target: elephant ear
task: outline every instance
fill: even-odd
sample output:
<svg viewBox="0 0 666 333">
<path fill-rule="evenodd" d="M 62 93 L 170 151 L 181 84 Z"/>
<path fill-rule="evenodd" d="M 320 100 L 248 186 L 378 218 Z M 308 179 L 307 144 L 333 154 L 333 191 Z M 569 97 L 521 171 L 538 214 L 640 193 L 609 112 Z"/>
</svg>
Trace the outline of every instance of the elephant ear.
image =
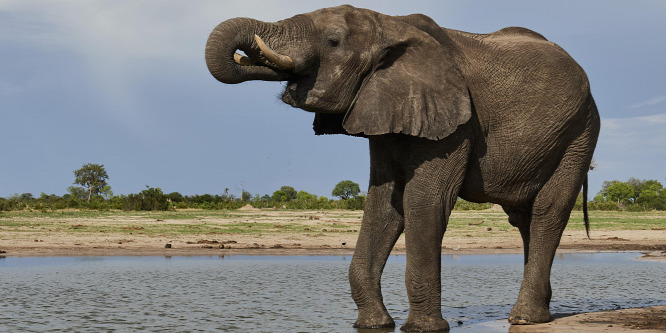
<svg viewBox="0 0 666 333">
<path fill-rule="evenodd" d="M 428 34 L 410 26 L 399 30 L 404 38 L 391 44 L 384 49 L 384 56 L 369 75 L 361 87 L 354 104 L 343 120 L 343 127 L 350 134 L 378 135 L 392 133 L 400 133 L 435 140 L 443 139 L 454 132 L 458 126 L 467 122 L 471 116 L 471 106 L 468 89 L 461 72 L 454 60 L 453 52 L 440 44 Z M 397 21 L 403 26 L 408 25 Z"/>
</svg>

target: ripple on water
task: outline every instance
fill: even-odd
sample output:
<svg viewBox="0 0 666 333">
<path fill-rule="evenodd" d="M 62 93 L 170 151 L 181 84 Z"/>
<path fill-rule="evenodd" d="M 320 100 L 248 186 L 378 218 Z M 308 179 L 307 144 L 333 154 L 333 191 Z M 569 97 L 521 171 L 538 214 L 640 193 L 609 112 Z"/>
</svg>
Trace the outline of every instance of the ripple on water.
<svg viewBox="0 0 666 333">
<path fill-rule="evenodd" d="M 228 256 L 223 257 L 103 257 L 65 258 L 7 258 L 0 261 L 0 274 L 3 284 L 0 294 L 0 331 L 42 332 L 57 331 L 93 332 L 98 331 L 231 331 L 274 332 L 279 331 L 308 332 L 357 332 L 350 327 L 358 315 L 350 295 L 347 274 L 350 257 L 272 257 Z M 558 256 L 552 271 L 553 297 L 551 309 L 554 314 L 662 304 L 666 304 L 661 288 L 666 265 L 632 260 L 636 254 L 617 253 L 613 254 L 575 254 Z M 444 317 L 451 322 L 452 331 L 507 331 L 506 325 L 494 320 L 506 318 L 517 295 L 522 275 L 522 257 L 517 255 L 497 255 L 493 256 L 444 256 L 442 274 Z M 404 283 L 405 256 L 391 256 L 382 279 L 382 289 L 386 306 L 399 327 L 407 319 L 408 307 Z"/>
</svg>

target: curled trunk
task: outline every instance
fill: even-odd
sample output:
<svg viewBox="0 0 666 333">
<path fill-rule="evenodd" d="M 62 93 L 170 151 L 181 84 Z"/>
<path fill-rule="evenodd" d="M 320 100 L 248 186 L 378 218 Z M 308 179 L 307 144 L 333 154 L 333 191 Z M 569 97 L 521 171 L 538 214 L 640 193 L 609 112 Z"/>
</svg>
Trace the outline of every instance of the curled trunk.
<svg viewBox="0 0 666 333">
<path fill-rule="evenodd" d="M 279 81 L 288 79 L 288 71 L 270 67 L 266 65 L 256 64 L 243 60 L 236 54 L 237 50 L 243 51 L 252 59 L 262 59 L 261 52 L 254 39 L 254 35 L 266 36 L 278 28 L 275 25 L 247 18 L 235 18 L 220 23 L 211 33 L 207 42 L 205 54 L 208 68 L 212 75 L 221 82 L 232 84 L 252 80 Z"/>
</svg>

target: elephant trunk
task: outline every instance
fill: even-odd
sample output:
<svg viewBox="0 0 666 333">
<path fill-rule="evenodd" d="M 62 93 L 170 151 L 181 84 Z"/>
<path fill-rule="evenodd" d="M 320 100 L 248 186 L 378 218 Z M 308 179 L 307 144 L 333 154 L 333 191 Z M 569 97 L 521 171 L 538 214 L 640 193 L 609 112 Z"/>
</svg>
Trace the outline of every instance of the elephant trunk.
<svg viewBox="0 0 666 333">
<path fill-rule="evenodd" d="M 224 83 L 233 84 L 251 80 L 277 81 L 288 80 L 290 72 L 283 66 L 271 66 L 270 59 L 266 58 L 255 39 L 255 35 L 262 36 L 269 36 L 274 35 L 279 26 L 247 18 L 235 18 L 220 23 L 211 33 L 207 41 L 205 55 L 208 68 L 212 75 L 218 80 Z M 237 49 L 243 51 L 249 57 L 243 57 L 236 53 Z M 264 50 L 269 49 L 264 44 Z"/>
</svg>

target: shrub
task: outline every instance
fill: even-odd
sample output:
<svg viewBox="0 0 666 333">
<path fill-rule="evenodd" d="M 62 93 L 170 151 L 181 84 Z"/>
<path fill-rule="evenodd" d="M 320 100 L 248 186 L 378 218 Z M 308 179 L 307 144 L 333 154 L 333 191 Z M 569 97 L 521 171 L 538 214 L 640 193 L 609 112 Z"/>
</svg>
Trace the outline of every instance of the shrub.
<svg viewBox="0 0 666 333">
<path fill-rule="evenodd" d="M 620 210 L 620 208 L 616 202 L 612 202 L 608 201 L 605 202 L 601 201 L 592 201 L 588 203 L 588 210 L 601 211 L 616 211 Z"/>
<path fill-rule="evenodd" d="M 652 208 L 637 204 L 633 204 L 635 205 L 631 205 L 627 206 L 625 210 L 631 212 L 641 212 L 648 211 L 652 210 Z"/>
<path fill-rule="evenodd" d="M 461 210 L 465 211 L 472 210 L 481 210 L 488 209 L 492 207 L 492 203 L 477 203 L 464 200 L 465 199 L 458 198 L 455 205 L 454 209 L 457 210 Z"/>
<path fill-rule="evenodd" d="M 169 210 L 170 206 L 167 197 L 160 188 L 154 188 L 150 187 L 137 194 L 131 194 L 123 198 L 122 210 L 132 210 L 136 211 L 143 210 L 147 211 L 160 210 L 164 211 Z"/>
<path fill-rule="evenodd" d="M 340 200 L 340 208 L 344 209 L 353 210 L 363 210 L 366 201 L 366 197 L 364 196 L 357 196 L 344 200 Z"/>
</svg>

